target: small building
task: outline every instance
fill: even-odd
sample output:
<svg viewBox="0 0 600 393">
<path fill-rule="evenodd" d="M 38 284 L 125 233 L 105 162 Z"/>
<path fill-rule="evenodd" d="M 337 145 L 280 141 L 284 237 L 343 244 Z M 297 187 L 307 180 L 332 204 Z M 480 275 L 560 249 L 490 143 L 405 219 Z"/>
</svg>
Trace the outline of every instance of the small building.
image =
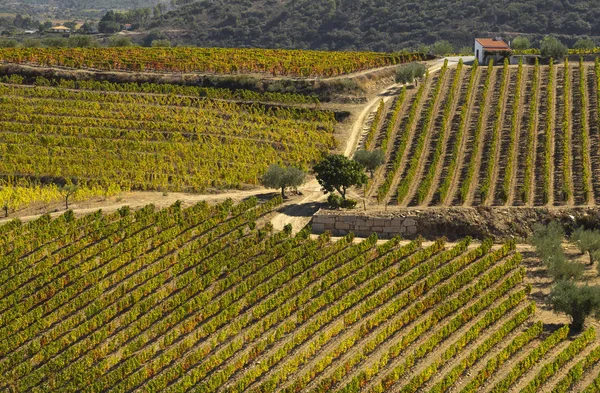
<svg viewBox="0 0 600 393">
<path fill-rule="evenodd" d="M 128 31 L 132 30 L 132 24 L 124 24 L 122 30 L 124 31 Z"/>
<path fill-rule="evenodd" d="M 500 38 L 475 38 L 474 52 L 479 64 L 484 65 L 488 63 L 490 59 L 494 59 L 495 63 L 511 56 L 512 51 L 509 45 Z"/>
<path fill-rule="evenodd" d="M 71 31 L 71 29 L 67 27 L 63 26 L 53 26 L 50 30 L 51 32 L 56 33 L 70 33 Z"/>
</svg>

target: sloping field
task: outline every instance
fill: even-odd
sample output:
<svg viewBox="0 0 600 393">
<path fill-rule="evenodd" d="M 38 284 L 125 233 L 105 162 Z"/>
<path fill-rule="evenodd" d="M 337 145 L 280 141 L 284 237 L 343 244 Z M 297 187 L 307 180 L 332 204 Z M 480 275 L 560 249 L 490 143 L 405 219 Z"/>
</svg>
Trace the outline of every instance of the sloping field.
<svg viewBox="0 0 600 393">
<path fill-rule="evenodd" d="M 403 206 L 540 206 L 551 205 L 584 206 L 595 205 L 600 199 L 599 101 L 600 64 L 596 63 L 555 64 L 542 66 L 473 66 L 444 67 L 415 88 L 403 91 L 384 111 L 372 138 L 375 142 L 369 147 L 384 149 L 388 163 L 380 168 L 369 189 L 373 203 L 388 203 Z"/>
<path fill-rule="evenodd" d="M 273 233 L 264 219 L 281 200 L 277 199 L 261 205 L 254 198 L 234 207 L 230 202 L 211 207 L 203 203 L 184 209 L 178 204 L 157 212 L 150 206 L 135 213 L 126 208 L 109 215 L 94 214 L 76 219 L 70 212 L 52 221 L 45 217 L 23 225 L 16 221 L 0 228 L 0 390 L 8 392 L 299 392 L 339 392 L 548 391 L 575 391 L 572 386 L 591 387 L 600 357 L 594 329 L 568 338 L 568 327 L 552 328 L 534 320 L 535 305 L 527 300 L 529 289 L 523 283 L 525 272 L 513 243 L 493 247 L 490 241 L 472 245 L 468 238 L 454 245 L 395 239 L 379 245 L 375 236 L 358 243 L 350 235 L 333 243 L 326 234 L 312 240 L 307 229 L 292 237 L 287 232 Z"/>
<path fill-rule="evenodd" d="M 327 51 L 220 48 L 194 48 L 190 47 L 172 48 L 22 48 L 0 49 L 0 63 L 26 64 L 49 67 L 61 67 L 110 71 L 160 72 L 174 72 L 224 74 L 244 74 L 257 73 L 275 76 L 298 77 L 329 77 L 343 75 L 359 71 L 424 59 L 424 55 L 420 53 L 334 52 Z"/>
<path fill-rule="evenodd" d="M 6 179 L 23 178 L 35 180 L 76 181 L 80 184 L 114 184 L 139 190 L 201 191 L 210 188 L 238 187 L 256 183 L 268 165 L 278 162 L 307 168 L 323 154 L 335 146 L 333 133 L 336 122 L 334 113 L 329 111 L 222 100 L 219 96 L 230 99 L 225 90 L 175 86 L 161 85 L 121 85 L 106 83 L 61 81 L 51 86 L 36 86 L 16 84 L 0 84 L 0 176 Z M 254 93 L 258 98 L 269 99 L 296 100 L 296 95 Z M 212 95 L 215 100 L 197 96 L 201 94 Z"/>
</svg>

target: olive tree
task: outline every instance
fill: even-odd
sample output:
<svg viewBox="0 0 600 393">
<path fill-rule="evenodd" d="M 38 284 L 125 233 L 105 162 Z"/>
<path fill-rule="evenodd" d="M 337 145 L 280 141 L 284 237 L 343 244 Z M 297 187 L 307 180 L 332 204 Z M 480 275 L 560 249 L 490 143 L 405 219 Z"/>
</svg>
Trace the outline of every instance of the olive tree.
<svg viewBox="0 0 600 393">
<path fill-rule="evenodd" d="M 571 317 L 571 328 L 576 331 L 582 331 L 586 317 L 592 314 L 598 318 L 600 315 L 600 287 L 596 286 L 578 286 L 572 282 L 568 281 L 561 281 L 556 284 L 551 291 L 550 298 L 554 311 L 565 313 Z"/>
<path fill-rule="evenodd" d="M 281 193 L 282 197 L 285 197 L 285 189 L 289 187 L 297 187 L 302 185 L 305 181 L 305 173 L 300 169 L 293 167 L 283 167 L 277 164 L 271 164 L 260 180 L 261 184 L 266 188 L 281 189 Z"/>
<path fill-rule="evenodd" d="M 589 265 L 593 264 L 600 254 L 600 232 L 596 230 L 586 230 L 582 228 L 577 228 L 573 233 L 571 237 L 571 241 L 577 246 L 582 254 L 588 254 L 589 258 Z"/>
<path fill-rule="evenodd" d="M 560 223 L 553 221 L 547 226 L 539 224 L 534 226 L 534 234 L 529 241 L 534 245 L 539 256 L 548 269 L 548 271 L 553 278 L 557 280 L 563 280 L 576 279 L 582 276 L 584 268 L 581 264 L 569 261 L 562 248 L 562 244 L 565 234 L 563 228 Z"/>
<path fill-rule="evenodd" d="M 399 66 L 396 72 L 396 79 L 395 77 L 397 83 L 417 83 L 418 79 L 420 79 L 426 74 L 427 68 L 423 64 L 415 62 Z"/>
<path fill-rule="evenodd" d="M 367 175 L 363 172 L 363 168 L 361 164 L 342 155 L 328 155 L 313 167 L 317 179 L 326 194 L 337 190 L 345 201 L 348 188 L 355 186 L 361 186 L 367 183 L 368 179 Z"/>
<path fill-rule="evenodd" d="M 560 41 L 556 38 L 552 36 L 546 36 L 542 42 L 541 47 L 541 54 L 543 57 L 556 59 L 561 60 L 567 56 L 568 52 L 568 48 Z"/>
<path fill-rule="evenodd" d="M 370 172 L 371 178 L 373 178 L 374 171 L 385 162 L 385 157 L 384 152 L 380 149 L 370 151 L 362 149 L 356 152 L 354 156 L 354 160 L 361 164 L 364 168 Z"/>
</svg>

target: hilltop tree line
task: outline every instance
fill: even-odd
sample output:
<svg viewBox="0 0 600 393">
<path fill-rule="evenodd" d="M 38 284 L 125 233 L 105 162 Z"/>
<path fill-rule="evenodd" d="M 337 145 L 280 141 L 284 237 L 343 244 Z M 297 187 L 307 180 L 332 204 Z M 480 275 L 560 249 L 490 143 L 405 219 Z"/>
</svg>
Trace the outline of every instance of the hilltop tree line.
<svg viewBox="0 0 600 393">
<path fill-rule="evenodd" d="M 472 46 L 474 36 L 493 36 L 508 32 L 527 35 L 536 46 L 546 34 L 557 34 L 569 46 L 573 45 L 579 35 L 600 36 L 600 10 L 592 0 L 559 1 L 555 0 L 514 1 L 504 0 L 493 2 L 458 0 L 444 2 L 428 0 L 417 2 L 382 0 L 289 0 L 282 2 L 270 0 L 247 1 L 235 0 L 215 0 L 187 1 L 177 0 L 177 9 L 153 19 L 150 28 L 176 28 L 182 31 L 177 37 L 184 42 L 204 46 L 305 48 L 332 50 L 365 50 L 388 51 L 434 44 L 444 38 L 457 50 L 465 46 Z"/>
</svg>

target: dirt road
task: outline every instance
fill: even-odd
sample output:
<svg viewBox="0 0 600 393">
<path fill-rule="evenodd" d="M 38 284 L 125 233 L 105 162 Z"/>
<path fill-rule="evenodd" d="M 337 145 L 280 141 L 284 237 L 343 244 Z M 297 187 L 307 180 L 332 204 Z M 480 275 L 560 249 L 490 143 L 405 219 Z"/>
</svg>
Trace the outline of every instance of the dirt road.
<svg viewBox="0 0 600 393">
<path fill-rule="evenodd" d="M 124 206 L 135 208 L 143 207 L 148 204 L 153 204 L 158 208 L 166 207 L 178 200 L 182 201 L 185 205 L 190 205 L 204 200 L 210 202 L 218 202 L 228 198 L 238 201 L 251 196 L 265 194 L 273 194 L 274 191 L 259 187 L 251 190 L 226 192 L 212 195 L 204 195 L 180 193 L 140 192 L 126 193 L 119 198 L 93 203 L 75 203 L 71 205 L 75 214 L 87 214 L 101 209 L 107 212 L 114 211 Z M 302 193 L 302 198 L 293 198 L 282 207 L 279 213 L 272 220 L 275 230 L 282 230 L 287 223 L 292 224 L 295 233 L 308 224 L 316 211 L 320 208 L 327 197 L 321 190 L 318 181 L 314 178 L 298 189 Z M 359 142 L 366 120 L 371 113 L 376 111 L 379 101 L 383 99 L 385 103 L 393 98 L 402 84 L 394 84 L 385 88 L 369 101 L 360 112 L 355 121 L 343 152 L 345 156 L 350 157 L 354 152 Z M 443 65 L 444 59 L 429 63 L 429 72 L 432 73 L 440 70 Z M 43 213 L 31 212 L 33 214 L 18 217 L 23 221 L 29 221 L 37 218 Z M 65 213 L 58 203 L 51 216 L 56 216 Z M 460 58 L 448 58 L 451 64 L 457 64 Z M 10 217 L 6 219 L 0 219 L 0 224 L 14 218 Z M 469 61 L 468 57 L 462 61 Z"/>
</svg>

